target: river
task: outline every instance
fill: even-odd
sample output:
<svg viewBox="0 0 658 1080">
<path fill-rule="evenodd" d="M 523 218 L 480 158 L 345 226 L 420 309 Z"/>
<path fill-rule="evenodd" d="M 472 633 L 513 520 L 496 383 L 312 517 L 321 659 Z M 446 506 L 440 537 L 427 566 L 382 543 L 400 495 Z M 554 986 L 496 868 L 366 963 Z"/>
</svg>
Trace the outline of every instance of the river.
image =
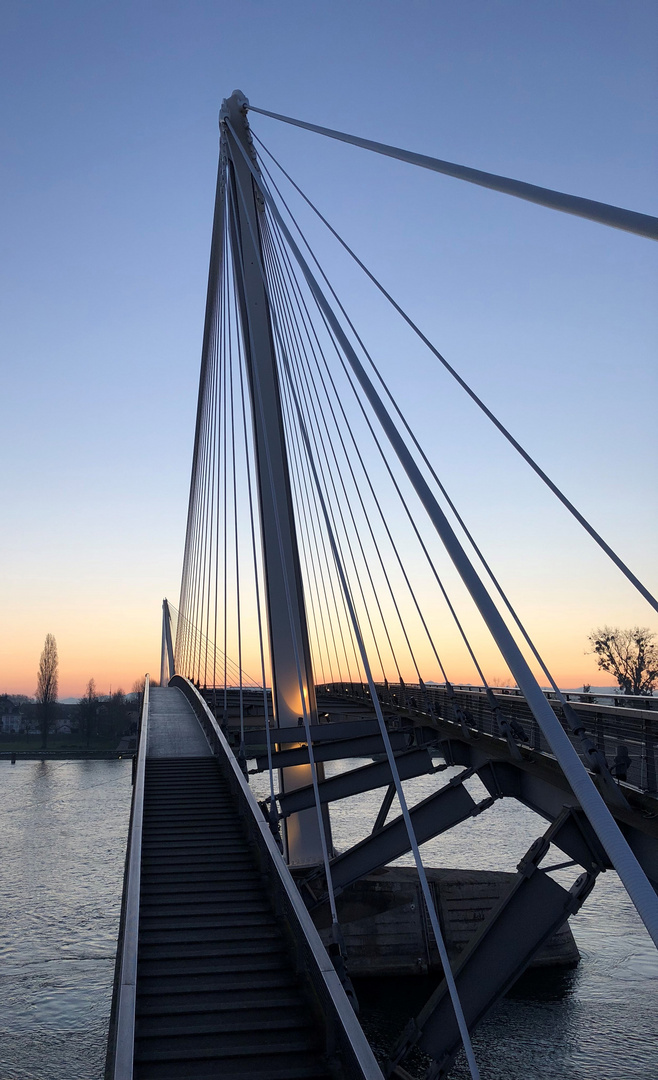
<svg viewBox="0 0 658 1080">
<path fill-rule="evenodd" d="M 0 1080 L 98 1080 L 102 1079 L 131 788 L 130 761 L 20 762 L 15 765 L 0 761 L 0 826 L 2 833 L 0 912 Z M 572 972 L 528 974 L 475 1033 L 474 1044 L 483 1080 L 654 1080 L 658 1077 L 658 958 L 652 944 L 614 873 L 605 873 L 571 925 L 583 959 Z M 508 799 L 423 847 L 426 865 L 513 870 L 531 842 L 545 830 L 538 817 Z M 363 1024 L 376 1050 L 383 1053 L 392 1045 L 405 1018 L 420 1008 L 432 985 L 427 980 L 381 981 L 359 985 Z M 378 811 L 378 793 L 348 799 L 331 810 L 334 842 L 340 850 L 363 835 Z M 414 802 L 436 789 L 436 775 L 404 783 Z M 457 1063 L 450 1078 L 464 1080 L 469 1075 L 464 1062 Z M 263 795 L 263 777 L 256 777 L 253 790 Z M 344 761 L 328 768 L 328 772 L 356 765 Z"/>
</svg>

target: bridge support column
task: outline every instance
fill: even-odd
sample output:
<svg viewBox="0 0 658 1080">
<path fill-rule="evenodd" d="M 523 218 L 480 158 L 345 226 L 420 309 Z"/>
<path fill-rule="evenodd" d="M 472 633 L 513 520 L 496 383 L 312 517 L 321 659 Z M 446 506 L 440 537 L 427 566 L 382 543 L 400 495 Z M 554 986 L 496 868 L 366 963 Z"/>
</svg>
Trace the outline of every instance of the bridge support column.
<svg viewBox="0 0 658 1080">
<path fill-rule="evenodd" d="M 257 169 L 246 113 L 246 99 L 238 90 L 221 104 L 220 125 L 228 152 L 229 226 L 253 423 L 272 675 L 273 706 L 277 727 L 296 727 L 305 710 L 311 723 L 318 723 L 301 573 L 288 468 L 277 365 L 268 299 L 262 276 L 263 259 L 260 220 L 262 210 L 249 169 L 231 131 Z M 315 808 L 291 815 L 285 824 L 284 839 L 288 863 L 299 867 L 322 862 L 322 846 Z M 280 770 L 282 790 L 287 792 L 312 783 L 309 764 Z M 326 813 L 325 828 L 330 848 L 329 819 Z M 322 766 L 318 764 L 318 779 L 324 779 Z M 223 121 L 229 118 L 232 132 Z"/>
</svg>

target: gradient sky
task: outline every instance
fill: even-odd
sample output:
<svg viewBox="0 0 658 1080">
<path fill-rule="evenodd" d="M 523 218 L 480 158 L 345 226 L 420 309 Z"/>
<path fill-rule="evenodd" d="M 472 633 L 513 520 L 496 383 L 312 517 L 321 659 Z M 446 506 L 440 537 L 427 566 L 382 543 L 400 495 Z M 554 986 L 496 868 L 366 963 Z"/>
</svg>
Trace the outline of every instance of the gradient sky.
<svg viewBox="0 0 658 1080">
<path fill-rule="evenodd" d="M 2 107 L 0 353 L 1 448 L 0 691 L 34 693 L 39 654 L 47 631 L 59 641 L 62 697 L 80 693 L 91 675 L 103 691 L 159 669 L 160 599 L 178 600 L 217 155 L 217 115 L 221 100 L 239 86 L 255 104 L 479 168 L 656 214 L 657 7 L 647 0 L 527 3 L 490 0 L 274 2 L 4 0 L 0 13 L 0 98 Z M 253 115 L 254 128 L 437 345 L 651 588 L 656 589 L 656 244 L 346 147 Z M 381 311 L 380 301 L 329 244 L 325 256 L 385 374 L 564 685 L 603 682 L 585 651 L 587 630 L 601 622 L 658 626 L 658 620 L 438 370 Z M 490 657 L 490 675 L 505 675 L 505 666 Z"/>
</svg>

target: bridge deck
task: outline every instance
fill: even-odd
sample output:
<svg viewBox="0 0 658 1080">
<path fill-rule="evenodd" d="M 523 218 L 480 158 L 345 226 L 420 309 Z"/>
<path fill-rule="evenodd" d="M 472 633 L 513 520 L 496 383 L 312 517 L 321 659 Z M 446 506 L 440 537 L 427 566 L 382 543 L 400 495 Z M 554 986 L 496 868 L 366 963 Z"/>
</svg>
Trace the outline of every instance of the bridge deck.
<svg viewBox="0 0 658 1080">
<path fill-rule="evenodd" d="M 181 691 L 175 688 L 153 687 L 150 691 L 150 702 L 147 759 L 156 758 L 171 758 L 212 757 L 211 750 L 195 715 Z"/>
<path fill-rule="evenodd" d="M 173 688 L 153 689 L 144 788 L 134 1067 L 135 1080 L 221 1077 L 225 1080 L 291 1080 L 295 1078 L 324 1078 L 330 1076 L 323 1051 L 324 1033 L 308 1005 L 251 846 L 245 833 L 231 789 L 183 692 Z"/>
</svg>

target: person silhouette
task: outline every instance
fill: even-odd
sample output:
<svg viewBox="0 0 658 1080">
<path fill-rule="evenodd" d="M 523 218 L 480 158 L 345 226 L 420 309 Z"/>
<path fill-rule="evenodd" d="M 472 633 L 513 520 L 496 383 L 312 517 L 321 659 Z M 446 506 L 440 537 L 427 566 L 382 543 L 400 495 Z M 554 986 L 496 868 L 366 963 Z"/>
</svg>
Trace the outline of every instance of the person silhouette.
<svg viewBox="0 0 658 1080">
<path fill-rule="evenodd" d="M 617 748 L 617 753 L 611 771 L 618 781 L 626 781 L 628 772 L 632 761 L 629 755 L 627 746 L 620 744 Z"/>
</svg>

